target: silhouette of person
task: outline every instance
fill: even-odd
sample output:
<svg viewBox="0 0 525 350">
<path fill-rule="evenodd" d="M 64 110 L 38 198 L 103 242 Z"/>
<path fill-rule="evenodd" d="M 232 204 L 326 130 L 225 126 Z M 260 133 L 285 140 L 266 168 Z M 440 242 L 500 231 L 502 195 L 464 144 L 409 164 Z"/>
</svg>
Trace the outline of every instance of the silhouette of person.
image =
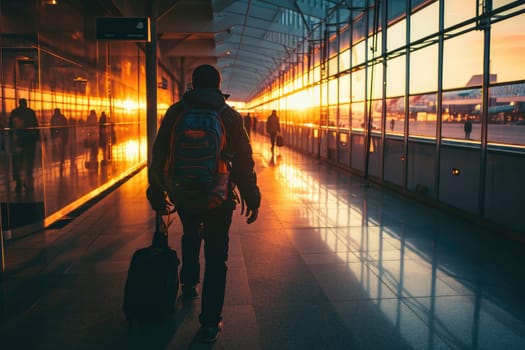
<svg viewBox="0 0 525 350">
<path fill-rule="evenodd" d="M 12 151 L 13 178 L 16 183 L 15 192 L 20 193 L 23 187 L 30 192 L 34 189 L 33 172 L 35 160 L 36 147 L 37 143 L 40 138 L 39 134 L 38 123 L 35 111 L 27 106 L 27 100 L 21 97 L 18 107 L 12 110 L 9 121 L 9 127 L 11 131 L 10 135 L 11 139 Z"/>
<path fill-rule="evenodd" d="M 166 194 L 177 206 L 172 187 L 164 174 L 165 161 L 171 152 L 171 134 L 174 124 L 180 117 L 186 105 L 192 108 L 211 108 L 215 110 L 223 108 L 219 116 L 225 127 L 227 148 L 232 151 L 233 157 L 228 161 L 231 168 L 228 184 L 228 194 L 226 200 L 217 207 L 201 211 L 195 211 L 181 206 L 176 208 L 183 227 L 182 244 L 182 266 L 180 272 L 182 298 L 191 299 L 198 297 L 197 286 L 200 281 L 200 264 L 199 259 L 202 242 L 204 240 L 205 271 L 202 287 L 201 312 L 199 318 L 201 325 L 200 335 L 202 341 L 210 343 L 217 339 L 222 329 L 222 315 L 226 284 L 229 232 L 235 205 L 234 184 L 236 185 L 247 208 L 246 215 L 248 225 L 257 219 L 261 198 L 257 182 L 250 140 L 244 129 L 242 116 L 236 111 L 225 103 L 225 96 L 220 89 L 221 75 L 215 67 L 206 64 L 197 67 L 192 74 L 193 89 L 184 94 L 182 100 L 176 103 L 169 108 L 164 117 L 153 146 L 151 163 L 148 175 L 150 184 L 146 194 L 152 208 L 159 213 L 166 210 Z"/>
<path fill-rule="evenodd" d="M 251 136 L 252 120 L 252 119 L 249 112 L 248 114 L 244 116 L 244 125 L 246 130 L 249 137 Z"/>
<path fill-rule="evenodd" d="M 394 118 L 391 118 L 390 123 L 390 130 L 394 130 L 395 125 L 395 121 Z"/>
<path fill-rule="evenodd" d="M 106 165 L 108 160 L 108 156 L 109 154 L 108 150 L 110 139 L 110 126 L 108 123 L 109 121 L 105 112 L 102 110 L 99 120 L 99 146 L 102 152 L 103 158 L 101 162 L 102 165 Z"/>
<path fill-rule="evenodd" d="M 252 121 L 253 129 L 254 134 L 257 133 L 257 117 L 255 114 L 253 117 L 253 123 Z"/>
<path fill-rule="evenodd" d="M 51 135 L 53 150 L 53 156 L 58 159 L 62 168 L 64 166 L 65 158 L 65 152 L 68 141 L 68 132 L 67 121 L 66 117 L 62 114 L 60 108 L 55 108 L 54 113 L 50 120 L 51 128 Z"/>
<path fill-rule="evenodd" d="M 464 125 L 465 139 L 470 139 L 470 135 L 472 131 L 472 121 L 467 116 L 467 120 L 466 118 Z"/>
<path fill-rule="evenodd" d="M 273 154 L 274 151 L 275 143 L 277 134 L 281 133 L 280 132 L 280 125 L 279 118 L 276 113 L 276 110 L 272 110 L 271 114 L 268 118 L 266 124 L 266 129 L 270 136 L 271 146 L 271 150 Z"/>
<path fill-rule="evenodd" d="M 86 162 L 86 168 L 91 169 L 98 169 L 98 153 L 99 149 L 98 140 L 98 130 L 99 126 L 95 110 L 91 110 L 87 118 L 85 128 L 86 131 L 85 146 L 88 150 L 88 159 Z"/>
</svg>

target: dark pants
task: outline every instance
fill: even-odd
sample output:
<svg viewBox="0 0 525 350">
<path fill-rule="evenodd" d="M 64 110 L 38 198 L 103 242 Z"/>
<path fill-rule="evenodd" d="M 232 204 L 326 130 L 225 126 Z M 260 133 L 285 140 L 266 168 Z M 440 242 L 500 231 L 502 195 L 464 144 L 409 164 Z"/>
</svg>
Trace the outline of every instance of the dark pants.
<svg viewBox="0 0 525 350">
<path fill-rule="evenodd" d="M 226 262 L 228 258 L 229 229 L 231 224 L 234 205 L 233 201 L 228 201 L 215 209 L 200 213 L 187 212 L 182 210 L 177 211 L 183 227 L 182 246 L 182 265 L 180 273 L 181 284 L 188 286 L 196 285 L 200 280 L 200 265 L 199 258 L 201 243 L 204 239 L 205 266 L 203 286 L 202 286 L 200 323 L 206 326 L 213 326 L 222 320 L 222 312 L 224 301 L 227 267 Z"/>
<path fill-rule="evenodd" d="M 273 151 L 275 147 L 277 133 L 272 133 L 270 134 L 271 146 L 271 150 Z"/>
<path fill-rule="evenodd" d="M 24 179 L 24 184 L 29 188 L 33 188 L 33 171 L 35 160 L 35 151 L 34 146 L 25 148 L 21 151 L 13 153 L 12 163 L 13 167 L 13 178 L 16 182 L 17 186 L 18 187 L 22 185 L 22 175 Z"/>
</svg>

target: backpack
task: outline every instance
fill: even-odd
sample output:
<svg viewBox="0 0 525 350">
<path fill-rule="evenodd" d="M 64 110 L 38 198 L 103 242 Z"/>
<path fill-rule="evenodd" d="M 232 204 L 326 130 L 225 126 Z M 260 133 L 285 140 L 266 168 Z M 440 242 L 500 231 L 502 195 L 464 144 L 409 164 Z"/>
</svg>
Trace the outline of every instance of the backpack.
<svg viewBox="0 0 525 350">
<path fill-rule="evenodd" d="M 215 208 L 222 204 L 228 197 L 229 165 L 225 150 L 226 144 L 226 135 L 224 126 L 219 115 L 227 107 L 226 103 L 219 110 L 194 108 L 185 108 L 175 121 L 171 134 L 170 147 L 164 168 L 165 181 L 170 199 L 178 209 L 194 211 L 203 211 Z"/>
</svg>

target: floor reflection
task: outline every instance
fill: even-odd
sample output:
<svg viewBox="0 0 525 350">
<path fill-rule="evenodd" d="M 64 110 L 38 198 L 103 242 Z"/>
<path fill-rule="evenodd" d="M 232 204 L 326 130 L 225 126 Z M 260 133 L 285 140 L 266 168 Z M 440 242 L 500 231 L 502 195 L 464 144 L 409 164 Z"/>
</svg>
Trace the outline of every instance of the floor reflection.
<svg viewBox="0 0 525 350">
<path fill-rule="evenodd" d="M 510 245 L 494 246 L 489 254 L 483 244 L 491 245 L 491 238 L 480 238 L 480 227 L 471 225 L 415 203 L 409 203 L 396 195 L 367 185 L 363 180 L 352 177 L 350 182 L 341 182 L 337 171 L 287 150 L 283 155 L 278 167 L 279 175 L 284 182 L 283 187 L 301 202 L 303 210 L 299 215 L 290 210 L 278 212 L 281 222 L 289 223 L 293 241 L 313 270 L 330 299 L 337 304 L 342 317 L 353 330 L 360 329 L 364 332 L 361 336 L 373 342 L 374 332 L 359 326 L 359 321 L 371 327 L 375 316 L 367 315 L 361 320 L 355 319 L 355 313 L 360 314 L 363 307 L 369 308 L 371 303 L 403 338 L 409 347 L 416 348 L 493 349 L 497 348 L 518 349 L 525 348 L 525 309 L 519 292 L 525 291 L 523 279 L 519 279 L 519 267 L 515 266 L 502 277 L 500 269 L 505 270 L 509 265 L 501 265 L 489 271 L 479 266 L 479 257 L 490 260 L 490 256 L 512 255 L 516 262 L 524 260 L 516 249 L 508 249 Z M 305 224 L 313 229 L 300 233 L 292 230 L 298 218 L 304 219 Z M 488 285 L 477 283 L 472 278 L 492 281 Z M 317 240 L 322 241 L 328 249 L 321 252 Z"/>
</svg>

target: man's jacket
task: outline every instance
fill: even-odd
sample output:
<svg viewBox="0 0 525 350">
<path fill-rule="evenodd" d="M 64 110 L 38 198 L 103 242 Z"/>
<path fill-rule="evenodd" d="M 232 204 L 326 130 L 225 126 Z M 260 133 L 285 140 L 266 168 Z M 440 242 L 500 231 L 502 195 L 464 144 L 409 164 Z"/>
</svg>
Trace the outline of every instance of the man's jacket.
<svg viewBox="0 0 525 350">
<path fill-rule="evenodd" d="M 248 207 L 254 209 L 260 206 L 260 197 L 254 165 L 251 144 L 244 128 L 242 116 L 228 105 L 220 114 L 226 133 L 227 150 L 231 155 L 231 164 L 230 181 L 236 184 Z M 208 88 L 192 90 L 184 94 L 182 101 L 177 102 L 168 109 L 163 119 L 155 140 L 152 151 L 152 158 L 148 174 L 150 185 L 165 191 L 168 187 L 164 182 L 163 172 L 166 158 L 169 152 L 171 133 L 175 122 L 180 115 L 184 108 L 202 108 L 219 110 L 225 103 L 225 97 L 219 89 Z"/>
</svg>

